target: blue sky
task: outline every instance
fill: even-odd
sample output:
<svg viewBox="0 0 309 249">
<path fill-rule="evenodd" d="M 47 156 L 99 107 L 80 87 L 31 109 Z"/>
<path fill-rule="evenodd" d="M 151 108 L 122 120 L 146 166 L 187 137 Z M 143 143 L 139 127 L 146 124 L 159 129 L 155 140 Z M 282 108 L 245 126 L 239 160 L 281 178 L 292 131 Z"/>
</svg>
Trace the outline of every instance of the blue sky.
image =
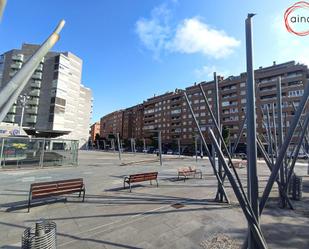
<svg viewBox="0 0 309 249">
<path fill-rule="evenodd" d="M 273 61 L 282 62 L 294 60 L 309 64 L 309 36 L 299 37 L 286 31 L 283 20 L 284 11 L 296 1 L 236 1 L 174 0 L 163 1 L 157 0 L 56 0 L 50 1 L 34 0 L 8 0 L 0 28 L 0 53 L 15 48 L 19 48 L 23 42 L 30 43 L 42 43 L 62 17 L 67 22 L 61 33 L 61 38 L 53 50 L 71 51 L 83 59 L 83 84 L 93 89 L 94 104 L 93 121 L 110 112 L 140 103 L 149 97 L 179 88 L 184 88 L 198 81 L 211 80 L 213 70 L 226 76 L 235 75 L 246 70 L 244 21 L 248 13 L 258 13 L 254 20 L 254 67 L 271 65 Z"/>
</svg>

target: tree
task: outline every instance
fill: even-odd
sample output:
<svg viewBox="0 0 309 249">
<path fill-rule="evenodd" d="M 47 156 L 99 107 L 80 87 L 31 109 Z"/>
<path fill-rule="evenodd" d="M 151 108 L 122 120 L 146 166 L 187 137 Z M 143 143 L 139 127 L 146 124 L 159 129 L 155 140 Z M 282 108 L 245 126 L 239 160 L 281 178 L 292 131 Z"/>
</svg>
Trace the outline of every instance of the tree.
<svg viewBox="0 0 309 249">
<path fill-rule="evenodd" d="M 229 140 L 230 136 L 230 131 L 228 127 L 224 126 L 223 125 L 222 134 L 225 144 L 227 144 Z"/>
<path fill-rule="evenodd" d="M 95 137 L 95 141 L 97 141 L 101 139 L 100 134 L 98 133 L 96 133 Z"/>
</svg>

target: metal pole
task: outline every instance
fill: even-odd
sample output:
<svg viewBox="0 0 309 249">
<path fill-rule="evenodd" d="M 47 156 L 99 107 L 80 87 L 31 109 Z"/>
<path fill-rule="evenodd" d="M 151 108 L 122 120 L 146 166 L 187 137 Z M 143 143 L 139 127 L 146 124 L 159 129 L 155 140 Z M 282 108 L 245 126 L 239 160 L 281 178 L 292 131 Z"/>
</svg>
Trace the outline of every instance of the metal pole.
<svg viewBox="0 0 309 249">
<path fill-rule="evenodd" d="M 277 159 L 278 153 L 278 148 L 277 137 L 276 122 L 275 107 L 275 103 L 272 103 L 272 108 L 273 120 L 272 118 L 273 125 L 273 129 L 274 145 L 274 151 Z"/>
<path fill-rule="evenodd" d="M 257 144 L 258 148 L 260 151 L 270 171 L 272 171 L 273 165 L 262 144 L 261 140 L 258 137 L 257 139 Z M 278 185 L 278 189 L 286 199 L 291 209 L 294 209 L 292 204 L 289 199 L 287 195 L 288 194 L 283 191 L 283 187 L 282 185 L 278 179 L 279 178 L 276 178 L 276 182 Z"/>
<path fill-rule="evenodd" d="M 158 147 L 159 151 L 160 165 L 161 166 L 163 165 L 162 160 L 162 142 L 161 131 L 158 131 Z"/>
<path fill-rule="evenodd" d="M 180 139 L 179 137 L 178 140 L 178 154 L 180 158 L 181 152 Z"/>
<path fill-rule="evenodd" d="M 196 163 L 198 161 L 197 156 L 198 156 L 197 153 L 197 136 L 195 133 L 195 155 Z"/>
<path fill-rule="evenodd" d="M 307 134 L 306 133 L 308 132 L 306 132 L 304 138 L 305 145 L 308 147 L 309 145 Z M 296 112 L 296 108 L 294 102 L 292 102 L 292 104 L 294 112 Z M 303 125 L 301 121 L 300 120 L 299 125 L 302 131 L 303 128 Z"/>
<path fill-rule="evenodd" d="M 213 158 L 212 158 L 207 146 L 207 144 L 196 118 L 193 110 L 187 95 L 185 91 L 184 94 L 184 96 L 188 106 L 190 110 L 190 112 L 193 118 L 204 145 L 206 154 L 207 155 L 213 169 L 213 170 L 218 182 L 220 183 L 220 187 L 222 188 L 222 191 L 227 202 L 228 203 L 229 203 L 229 199 L 228 198 L 222 182 L 219 176 L 216 168 L 214 162 Z"/>
<path fill-rule="evenodd" d="M 216 73 L 216 72 L 213 73 L 214 81 L 214 87 L 215 85 L 214 92 L 214 111 L 215 117 L 218 127 L 221 127 L 220 117 L 219 104 L 219 94 L 218 79 Z M 221 189 L 218 185 L 217 190 L 217 200 L 222 202 L 223 200 L 223 195 L 221 191 Z M 218 159 L 218 173 L 221 180 L 223 179 L 222 169 L 222 165 Z M 221 143 L 220 138 L 218 133 L 216 137 L 220 147 L 221 149 Z M 214 149 L 214 158 L 216 157 L 216 153 Z M 221 134 L 221 130 L 220 128 L 220 132 Z M 216 159 L 214 162 L 216 163 Z"/>
<path fill-rule="evenodd" d="M 130 139 L 131 145 L 131 151 L 133 155 L 133 150 L 134 152 L 133 147 L 133 138 Z"/>
<path fill-rule="evenodd" d="M 268 248 L 260 227 L 256 215 L 255 217 L 254 211 L 250 204 L 242 193 L 233 176 L 226 162 L 223 154 L 222 151 L 217 142 L 214 134 L 210 127 L 209 129 L 208 127 L 209 132 L 209 136 L 216 150 L 218 157 L 218 158 L 221 162 L 223 166 L 227 176 L 230 182 L 236 197 L 239 203 L 246 218 L 251 232 L 258 249 L 267 248 Z"/>
<path fill-rule="evenodd" d="M 45 147 L 46 142 L 45 138 L 43 138 L 42 149 L 40 159 L 40 167 L 43 168 L 44 159 Z"/>
<path fill-rule="evenodd" d="M 236 150 L 241 138 L 243 132 L 247 117 L 245 115 L 245 117 L 242 123 L 241 128 L 238 132 L 237 137 L 237 138 L 236 142 L 232 150 L 231 156 L 233 157 L 234 153 L 235 155 Z"/>
<path fill-rule="evenodd" d="M 257 162 L 256 130 L 256 119 L 255 96 L 255 85 L 253 63 L 253 55 L 252 32 L 252 18 L 255 14 L 249 14 L 245 22 L 246 30 L 246 50 L 247 72 L 247 96 L 246 113 L 248 122 L 247 123 L 247 146 L 248 168 L 247 174 L 248 188 L 248 198 L 252 207 L 252 208 L 257 220 L 257 225 L 259 225 L 259 210 L 258 199 L 259 195 L 258 190 Z M 255 248 L 253 249 L 258 249 L 258 244 L 253 235 L 251 231 L 248 235 L 248 244 L 250 249 Z"/>
<path fill-rule="evenodd" d="M 274 164 L 274 160 L 273 149 L 272 139 L 270 126 L 270 122 L 269 109 L 267 104 L 266 108 L 267 120 L 267 130 L 269 141 L 269 146 L 268 144 L 270 155 L 271 153 L 271 158 L 272 164 Z"/>
<path fill-rule="evenodd" d="M 6 3 L 6 0 L 0 0 L 0 22 L 2 17 L 5 7 Z"/>
<path fill-rule="evenodd" d="M 233 164 L 231 156 L 228 150 L 221 133 L 221 128 L 219 128 L 214 115 L 211 109 L 205 93 L 201 84 L 199 84 L 200 89 L 203 97 L 205 101 L 206 106 L 209 113 L 213 122 L 216 133 L 219 134 L 219 135 L 223 148 L 227 155 L 229 162 L 230 167 L 231 165 L 234 175 L 235 173 L 236 179 L 243 194 L 244 196 L 245 194 L 244 189 L 241 182 L 237 172 Z M 191 106 L 189 100 L 186 98 L 187 103 L 190 108 Z M 223 177 L 222 181 L 223 183 L 226 176 L 226 173 Z M 205 143 L 204 142 L 205 150 L 209 148 L 206 148 L 207 144 Z M 193 110 L 190 112 L 194 114 Z M 198 126 L 197 120 L 196 123 Z M 191 107 L 190 111 L 192 109 Z"/>
<path fill-rule="evenodd" d="M 278 117 L 277 121 L 278 129 L 278 147 L 280 148 L 282 147 L 283 139 L 283 131 L 282 112 L 282 99 L 281 82 L 281 78 L 279 75 L 277 82 L 277 109 Z M 283 186 L 285 181 L 284 176 L 285 176 L 283 162 L 280 166 L 280 172 L 279 174 L 281 183 Z M 280 204 L 282 208 L 286 207 L 286 205 L 285 198 L 280 194 L 281 203 Z"/>
<path fill-rule="evenodd" d="M 136 141 L 133 137 L 133 146 L 134 156 L 136 152 Z"/>
<path fill-rule="evenodd" d="M 290 169 L 287 176 L 286 182 L 284 188 L 284 193 L 287 193 L 287 189 L 288 189 L 289 182 L 291 178 L 297 159 L 302 143 L 304 137 L 306 133 L 306 130 L 308 126 L 309 122 L 309 112 L 307 115 L 303 126 L 304 128 L 301 133 L 298 144 L 296 149 L 295 154 L 292 161 Z"/>
<path fill-rule="evenodd" d="M 278 173 L 286 152 L 294 133 L 301 116 L 302 113 L 306 105 L 308 99 L 309 93 L 309 79 L 305 88 L 303 97 L 302 97 L 299 105 L 288 131 L 288 133 L 282 146 L 279 152 L 279 154 L 268 181 L 263 193 L 263 194 L 260 200 L 260 214 L 261 214 L 265 206 L 273 185 L 278 175 Z"/>
<path fill-rule="evenodd" d="M 2 168 L 2 162 L 4 147 L 4 138 L 2 138 L 1 148 L 0 157 L 0 168 Z"/>
<path fill-rule="evenodd" d="M 145 154 L 146 152 L 146 142 L 144 137 L 143 142 L 143 148 Z"/>
<path fill-rule="evenodd" d="M 119 160 L 121 160 L 121 152 L 120 137 L 118 132 L 117 134 L 117 138 L 118 150 Z"/>
<path fill-rule="evenodd" d="M 22 106 L 21 118 L 20 123 L 19 130 L 19 134 L 21 134 L 22 126 L 23 122 L 24 112 L 26 100 L 26 95 L 23 95 L 22 98 L 21 102 Z"/>
<path fill-rule="evenodd" d="M 203 157 L 203 147 L 202 140 L 200 140 L 200 154 L 201 160 Z"/>
</svg>

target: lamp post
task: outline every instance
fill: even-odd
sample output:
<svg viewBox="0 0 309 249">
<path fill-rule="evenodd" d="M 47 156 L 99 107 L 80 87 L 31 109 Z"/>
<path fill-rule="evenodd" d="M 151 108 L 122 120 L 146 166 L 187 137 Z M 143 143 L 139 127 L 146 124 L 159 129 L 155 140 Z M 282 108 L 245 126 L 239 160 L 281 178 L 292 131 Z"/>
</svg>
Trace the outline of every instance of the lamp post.
<svg viewBox="0 0 309 249">
<path fill-rule="evenodd" d="M 22 109 L 20 122 L 19 129 L 19 134 L 21 134 L 22 126 L 23 125 L 24 111 L 27 106 L 27 103 L 30 98 L 31 97 L 25 94 L 19 96 L 19 101 L 21 105 Z"/>
</svg>

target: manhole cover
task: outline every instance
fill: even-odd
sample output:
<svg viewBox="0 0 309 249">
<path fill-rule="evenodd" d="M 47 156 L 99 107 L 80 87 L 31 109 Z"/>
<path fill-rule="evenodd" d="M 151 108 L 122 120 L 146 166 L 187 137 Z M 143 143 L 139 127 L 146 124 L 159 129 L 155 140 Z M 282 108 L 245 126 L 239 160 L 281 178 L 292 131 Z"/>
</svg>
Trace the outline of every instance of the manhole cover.
<svg viewBox="0 0 309 249">
<path fill-rule="evenodd" d="M 184 207 L 184 205 L 180 203 L 175 203 L 177 204 L 173 204 L 170 206 L 176 209 L 178 209 Z"/>
</svg>

